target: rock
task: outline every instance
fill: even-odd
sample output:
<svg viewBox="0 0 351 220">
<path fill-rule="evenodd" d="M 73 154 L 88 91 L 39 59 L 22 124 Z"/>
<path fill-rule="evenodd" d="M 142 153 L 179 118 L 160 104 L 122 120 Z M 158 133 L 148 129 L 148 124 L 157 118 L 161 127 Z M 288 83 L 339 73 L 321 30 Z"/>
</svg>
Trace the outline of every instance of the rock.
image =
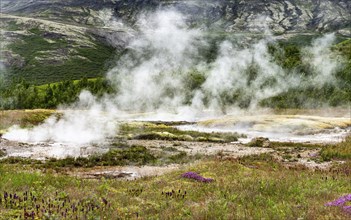
<svg viewBox="0 0 351 220">
<path fill-rule="evenodd" d="M 255 137 L 257 138 L 253 138 L 248 144 L 249 146 L 254 147 L 258 147 L 269 148 L 270 146 L 270 142 L 268 138 L 260 137 Z"/>
<path fill-rule="evenodd" d="M 49 39 L 56 40 L 61 39 L 65 37 L 67 37 L 67 35 L 53 32 L 46 32 L 42 34 L 43 37 Z"/>
<path fill-rule="evenodd" d="M 100 172 L 90 173 L 86 174 L 88 177 L 96 179 L 102 179 L 100 178 L 110 179 L 127 178 L 128 178 L 132 177 L 134 173 L 126 172 L 111 171 L 107 171 L 105 172 Z"/>
<path fill-rule="evenodd" d="M 20 56 L 16 54 L 14 54 L 9 51 L 3 51 L 2 56 L 3 54 L 3 60 L 1 61 L 4 66 L 7 67 L 13 67 L 22 68 L 25 64 L 25 63 L 24 59 Z"/>
</svg>

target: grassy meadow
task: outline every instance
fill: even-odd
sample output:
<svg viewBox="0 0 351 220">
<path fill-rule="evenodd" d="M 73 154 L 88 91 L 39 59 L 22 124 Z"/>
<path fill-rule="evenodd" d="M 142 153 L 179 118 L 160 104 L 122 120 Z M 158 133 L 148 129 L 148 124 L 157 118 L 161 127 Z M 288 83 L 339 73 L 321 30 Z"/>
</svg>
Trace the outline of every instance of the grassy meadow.
<svg viewBox="0 0 351 220">
<path fill-rule="evenodd" d="M 2 164 L 0 168 L 1 179 L 0 183 L 1 197 L 4 198 L 4 193 L 16 195 L 20 198 L 3 200 L 0 209 L 2 219 L 23 219 L 26 213 L 35 213 L 34 219 L 175 219 L 346 219 L 350 216 L 338 207 L 326 207 L 324 204 L 350 192 L 351 182 L 350 176 L 345 173 L 337 172 L 312 171 L 299 167 L 288 169 L 268 155 L 262 155 L 233 160 L 210 159 L 201 161 L 185 167 L 180 170 L 160 176 L 143 178 L 133 181 L 125 181 L 104 179 L 96 180 L 86 180 L 62 175 L 51 170 L 34 170 L 27 166 L 21 167 L 20 173 L 18 165 Z M 214 178 L 214 182 L 206 183 L 180 177 L 186 171 L 194 171 L 206 177 Z M 24 201 L 26 194 L 31 194 L 28 199 Z"/>
<path fill-rule="evenodd" d="M 350 219 L 350 214 L 341 207 L 326 206 L 326 204 L 350 193 L 351 185 L 351 164 L 350 137 L 341 143 L 333 145 L 307 145 L 271 142 L 270 147 L 276 150 L 281 148 L 295 150 L 302 148 L 321 149 L 321 159 L 334 161 L 332 166 L 327 170 L 309 169 L 302 165 L 288 166 L 272 154 L 264 154 L 239 158 L 222 157 L 220 153 L 216 156 L 188 157 L 184 164 L 184 158 L 175 158 L 171 161 L 169 155 L 164 156 L 169 159 L 167 164 L 180 164 L 180 168 L 158 176 L 143 177 L 135 180 L 124 180 L 116 178 L 107 178 L 88 179 L 72 174 L 82 170 L 106 167 L 137 165 L 160 165 L 160 157 L 140 146 L 123 146 L 122 150 L 111 150 L 107 153 L 98 157 L 55 160 L 41 162 L 18 158 L 8 158 L 0 161 L 0 219 L 142 219 Z M 2 118 L 6 115 L 8 119 L 1 121 L 3 129 L 12 123 L 22 123 L 26 127 L 36 124 L 55 112 L 40 110 L 36 111 L 2 111 Z M 188 135 L 200 135 L 200 133 L 188 134 L 178 133 L 165 124 L 139 123 L 125 124 L 118 138 L 133 138 L 133 135 L 158 132 L 161 127 L 175 136 Z M 182 177 L 185 172 L 195 172 L 204 177 L 214 179 L 210 183 Z M 163 151 L 177 151 L 172 148 Z M 342 158 L 344 163 L 338 163 Z M 10 120 L 11 116 L 17 120 Z"/>
<path fill-rule="evenodd" d="M 183 131 L 174 126 L 188 124 L 188 122 L 120 122 L 116 135 L 102 144 L 94 144 L 93 147 L 106 147 L 106 152 L 85 157 L 51 158 L 44 160 L 8 156 L 10 146 L 27 152 L 35 148 L 29 144 L 7 141 L 2 138 L 11 126 L 17 125 L 23 128 L 32 128 L 53 115 L 61 116 L 62 112 L 55 110 L 60 106 L 75 103 L 82 91 L 87 90 L 98 98 L 108 95 L 123 94 L 123 82 L 112 82 L 105 74 L 114 67 L 114 74 L 124 76 L 124 66 L 116 68 L 118 61 L 130 61 L 131 68 L 139 68 L 138 63 L 151 63 L 145 66 L 154 68 L 152 50 L 158 51 L 156 58 L 169 48 L 153 48 L 152 44 L 143 46 L 150 49 L 148 53 L 131 39 L 126 39 L 126 47 L 112 46 L 108 34 L 99 35 L 93 26 L 83 25 L 91 31 L 82 31 L 72 26 L 61 33 L 51 28 L 60 27 L 65 23 L 50 22 L 46 25 L 32 21 L 26 24 L 10 19 L 3 27 L 9 38 L 4 55 L 10 57 L 6 69 L 0 68 L 0 220 L 34 219 L 60 220 L 179 219 L 250 219 L 328 220 L 351 219 L 351 134 L 340 143 L 330 144 L 275 142 L 260 138 L 238 146 L 240 152 L 257 148 L 268 153 L 240 157 L 223 150 L 210 154 L 203 153 L 217 145 L 235 148 L 233 143 L 247 136 L 238 133 Z M 301 84 L 284 89 L 278 94 L 272 95 L 262 94 L 263 99 L 257 99 L 241 88 L 215 94 L 204 94 L 204 106 L 210 106 L 211 100 L 216 98 L 224 113 L 229 105 L 253 111 L 252 106 L 267 108 L 276 114 L 266 121 L 273 122 L 278 115 L 297 114 L 314 114 L 321 108 L 320 115 L 325 115 L 327 107 L 343 109 L 339 116 L 344 116 L 351 102 L 351 39 L 337 34 L 335 42 L 330 49 L 333 57 L 340 65 L 333 73 L 334 81 L 316 85 L 308 82 L 317 74 L 306 61 L 306 49 L 320 34 L 306 33 L 268 43 L 263 50 L 267 50 L 269 54 L 263 53 L 267 68 L 258 67 L 254 58 L 250 64 L 243 59 L 242 76 L 248 79 L 245 86 L 262 91 L 274 84 L 282 88 L 278 79 L 268 77 L 259 88 L 253 84 L 262 76 L 261 72 L 279 67 L 279 71 L 292 78 L 301 79 Z M 197 39 L 200 46 L 207 40 L 208 45 L 199 47 L 195 57 L 181 65 L 188 71 L 182 73 L 182 87 L 179 92 L 184 95 L 183 105 L 190 106 L 207 80 L 215 65 L 220 67 L 225 54 L 221 48 L 224 41 L 240 44 L 241 38 L 233 33 L 210 31 L 202 38 Z M 82 174 L 125 169 L 150 167 L 160 173 L 132 179 L 111 175 L 99 175 L 89 178 Z M 261 50 L 251 46 L 262 34 L 254 34 L 242 45 L 250 50 Z M 170 86 L 163 97 L 173 98 L 178 92 Z M 187 68 L 193 63 L 206 68 Z M 160 82 L 164 81 L 163 73 L 158 77 Z M 192 148 L 183 143 L 190 143 L 197 146 Z M 134 58 L 139 49 L 144 52 Z M 259 61 L 262 53 L 256 53 Z M 330 125 L 326 130 L 338 125 Z M 44 148 L 48 146 L 44 144 L 38 147 Z M 170 168 L 165 173 L 160 170 Z M 225 119 L 224 123 L 233 123 Z M 170 74 L 177 74 L 181 69 Z"/>
</svg>

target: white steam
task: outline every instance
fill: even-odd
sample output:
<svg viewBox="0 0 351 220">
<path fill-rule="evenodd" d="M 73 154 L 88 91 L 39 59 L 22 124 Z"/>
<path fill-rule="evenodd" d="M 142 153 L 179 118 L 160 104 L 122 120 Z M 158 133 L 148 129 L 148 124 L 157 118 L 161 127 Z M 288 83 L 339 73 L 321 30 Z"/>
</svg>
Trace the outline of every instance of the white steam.
<svg viewBox="0 0 351 220">
<path fill-rule="evenodd" d="M 274 41 L 269 29 L 266 17 L 259 16 L 254 19 L 251 26 L 263 33 L 265 38 L 245 48 L 227 41 L 221 44 L 218 55 L 214 62 L 208 63 L 198 60 L 200 48 L 207 46 L 202 32 L 197 29 L 189 29 L 182 15 L 173 11 L 162 11 L 149 16 L 143 16 L 138 23 L 140 34 L 138 38 L 131 42 L 129 46 L 130 52 L 122 58 L 113 70 L 108 73 L 108 77 L 116 84 L 119 90 L 119 95 L 114 98 L 120 109 L 139 111 L 170 111 L 179 113 L 185 109 L 195 115 L 203 110 L 220 111 L 237 107 L 239 102 L 245 102 L 245 100 L 235 100 L 235 94 L 239 94 L 240 98 L 248 100 L 246 105 L 255 110 L 261 100 L 272 97 L 302 84 L 299 74 L 291 74 L 278 65 L 268 51 L 268 44 Z M 307 83 L 312 84 L 317 83 L 321 85 L 330 81 L 339 63 L 333 59 L 330 48 L 335 35 L 330 34 L 314 42 L 311 47 L 305 49 L 306 56 L 304 60 L 315 74 Z M 189 104 L 189 92 L 187 88 L 187 73 L 195 70 L 200 73 L 206 79 L 201 87 L 191 92 L 191 99 Z M 225 96 L 232 100 L 228 104 Z"/>
<path fill-rule="evenodd" d="M 74 111 L 64 111 L 63 116 L 59 118 L 52 117 L 39 126 L 29 130 L 13 128 L 3 137 L 8 139 L 29 142 L 36 142 L 49 141 L 56 142 L 89 143 L 102 141 L 106 138 L 115 135 L 117 129 L 115 122 L 120 111 L 146 112 L 155 111 L 159 113 L 159 118 L 173 112 L 187 121 L 204 115 L 204 112 L 224 112 L 240 107 L 239 103 L 247 101 L 247 106 L 255 110 L 261 100 L 275 96 L 290 89 L 299 86 L 302 82 L 299 75 L 288 73 L 274 61 L 268 50 L 268 45 L 273 38 L 267 29 L 267 25 L 262 26 L 266 36 L 262 39 L 245 48 L 229 41 L 221 42 L 217 57 L 211 64 L 201 60 L 201 49 L 208 46 L 203 33 L 198 29 L 189 28 L 186 23 L 182 14 L 170 10 L 142 16 L 137 23 L 139 34 L 128 44 L 128 52 L 120 58 L 115 68 L 108 72 L 107 76 L 116 87 L 118 91 L 117 95 L 106 96 L 99 101 L 86 91 L 81 94 L 79 102 L 71 107 Z M 329 49 L 334 39 L 334 35 L 328 35 L 316 40 L 311 47 L 306 48 L 304 62 L 308 64 L 315 73 L 307 83 L 316 83 L 320 85 L 333 79 L 333 75 L 338 66 Z M 201 85 L 189 92 L 189 76 L 190 72 L 196 72 L 204 79 Z M 112 24 L 111 16 L 107 15 L 106 19 Z"/>
<path fill-rule="evenodd" d="M 305 49 L 305 54 L 304 58 L 305 58 L 304 62 L 310 65 L 314 74 L 312 79 L 312 83 L 317 86 L 322 86 L 326 83 L 335 83 L 335 73 L 340 66 L 340 62 L 331 51 L 331 47 L 335 40 L 335 34 L 331 33 L 333 34 L 328 34 L 322 37 L 315 40 L 312 44 L 312 46 Z"/>
<path fill-rule="evenodd" d="M 195 65 L 193 57 L 197 54 L 197 49 L 196 44 L 201 38 L 201 34 L 199 30 L 188 29 L 182 15 L 173 11 L 162 11 L 150 16 L 143 16 L 138 23 L 140 34 L 129 46 L 131 53 L 121 58 L 116 67 L 108 73 L 108 77 L 117 84 L 120 94 L 115 99 L 118 103 L 120 108 L 124 109 L 140 111 L 148 111 L 163 107 L 172 108 L 181 106 L 184 101 L 184 81 L 184 75 L 191 67 Z"/>
<path fill-rule="evenodd" d="M 80 94 L 78 103 L 71 107 L 72 111 L 68 110 L 64 111 L 62 117 L 54 116 L 50 117 L 42 124 L 32 129 L 21 129 L 17 127 L 13 127 L 3 137 L 9 140 L 14 140 L 24 142 L 46 142 L 67 143 L 82 144 L 103 142 L 106 137 L 113 136 L 116 132 L 116 122 L 112 120 L 115 116 L 111 108 L 107 113 L 105 104 L 100 104 L 89 92 L 85 91 Z"/>
<path fill-rule="evenodd" d="M 271 97 L 288 89 L 293 84 L 287 84 L 290 83 L 296 84 L 296 80 L 285 74 L 282 68 L 272 61 L 272 56 L 268 53 L 267 40 L 262 40 L 248 48 L 241 49 L 228 42 L 222 43 L 218 57 L 209 70 L 209 74 L 205 82 L 202 87 L 202 93 L 207 94 L 211 97 L 210 108 L 216 108 L 220 105 L 222 94 L 230 94 L 240 92 L 248 99 L 252 100 L 251 107 L 257 107 L 257 102 L 266 98 Z M 249 73 L 250 69 L 255 68 L 251 71 L 255 71 L 251 77 Z"/>
</svg>

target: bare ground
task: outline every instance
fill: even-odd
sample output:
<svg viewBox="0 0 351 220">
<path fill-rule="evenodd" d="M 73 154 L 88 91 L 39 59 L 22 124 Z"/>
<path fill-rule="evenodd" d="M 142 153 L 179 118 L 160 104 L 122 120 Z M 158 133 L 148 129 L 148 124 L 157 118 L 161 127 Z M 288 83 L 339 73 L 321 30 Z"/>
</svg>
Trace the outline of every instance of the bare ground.
<svg viewBox="0 0 351 220">
<path fill-rule="evenodd" d="M 135 166 L 123 166 L 105 167 L 83 168 L 76 169 L 68 171 L 67 174 L 73 176 L 80 178 L 89 179 L 98 179 L 102 178 L 109 179 L 120 179 L 133 180 L 139 178 L 151 176 L 158 176 L 178 169 L 182 166 L 177 164 L 171 164 L 173 165 L 161 166 L 143 166 L 139 167 Z"/>
<path fill-rule="evenodd" d="M 161 152 L 168 147 L 177 151 L 183 151 L 190 155 L 198 155 L 217 156 L 223 158 L 235 158 L 252 155 L 256 155 L 266 153 L 272 154 L 287 167 L 303 166 L 309 169 L 317 169 L 322 170 L 327 169 L 333 164 L 330 162 L 321 162 L 318 158 L 320 149 L 315 149 L 301 148 L 297 149 L 288 147 L 276 149 L 255 147 L 248 147 L 239 143 L 218 143 L 198 142 L 176 141 L 148 140 L 128 140 L 127 145 L 139 145 L 144 146 L 154 152 Z M 51 144 L 47 143 L 35 144 L 29 144 L 11 141 L 0 138 L 0 149 L 8 155 L 6 157 L 12 156 L 43 160 L 56 155 L 66 156 L 71 154 L 77 156 L 88 156 L 97 153 L 102 153 L 108 150 L 108 146 L 73 146 L 62 144 Z M 64 171 L 67 175 L 75 176 L 80 178 L 97 179 L 103 178 L 124 179 L 131 180 L 143 177 L 159 175 L 178 169 L 182 166 L 186 165 L 173 164 L 165 166 L 121 166 L 105 167 L 79 168 L 71 169 Z"/>
<path fill-rule="evenodd" d="M 215 155 L 219 153 L 227 155 L 233 157 L 238 157 L 251 155 L 265 153 L 273 152 L 273 150 L 268 148 L 246 147 L 243 145 L 235 143 L 220 143 L 198 142 L 193 142 L 181 141 L 173 142 L 175 141 L 152 140 L 129 140 L 127 143 L 131 145 L 139 145 L 144 146 L 151 149 L 158 149 L 170 147 L 176 148 L 181 151 L 184 151 L 189 154 L 192 155 L 200 154 L 205 155 Z"/>
</svg>

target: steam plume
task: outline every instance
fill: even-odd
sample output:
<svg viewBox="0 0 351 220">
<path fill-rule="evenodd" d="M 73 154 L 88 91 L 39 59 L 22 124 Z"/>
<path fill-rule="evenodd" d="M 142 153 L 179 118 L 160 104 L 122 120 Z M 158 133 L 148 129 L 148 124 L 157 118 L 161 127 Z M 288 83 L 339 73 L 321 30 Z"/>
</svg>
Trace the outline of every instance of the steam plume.
<svg viewBox="0 0 351 220">
<path fill-rule="evenodd" d="M 263 25 L 265 32 L 264 38 L 244 48 L 242 46 L 226 40 L 220 44 L 217 58 L 211 64 L 201 59 L 201 48 L 208 47 L 203 32 L 198 29 L 189 28 L 184 19 L 183 15 L 175 11 L 159 11 L 153 14 L 144 14 L 137 23 L 139 34 L 127 45 L 128 52 L 120 58 L 115 67 L 107 73 L 107 77 L 111 80 L 118 90 L 118 94 L 98 100 L 86 91 L 80 95 L 80 101 L 70 107 L 73 111 L 64 111 L 62 118 L 51 117 L 43 124 L 30 130 L 14 128 L 3 136 L 8 139 L 29 142 L 51 141 L 60 142 L 87 143 L 103 141 L 106 137 L 113 136 L 117 129 L 115 122 L 117 113 L 124 111 L 131 111 L 146 112 L 151 111 L 171 113 L 175 113 L 188 120 L 203 114 L 208 110 L 215 112 L 226 112 L 244 106 L 255 110 L 261 100 L 271 97 L 298 86 L 302 83 L 301 78 L 296 74 L 290 74 L 276 63 L 268 51 L 268 44 L 274 40 L 268 29 L 268 25 Z M 339 65 L 332 58 L 330 47 L 335 36 L 331 34 L 315 41 L 310 47 L 306 48 L 305 62 L 310 64 L 315 74 L 309 79 L 308 83 L 317 83 L 321 85 L 333 78 L 333 74 Z M 190 91 L 188 84 L 189 74 L 195 71 L 203 80 L 197 88 Z"/>
</svg>

